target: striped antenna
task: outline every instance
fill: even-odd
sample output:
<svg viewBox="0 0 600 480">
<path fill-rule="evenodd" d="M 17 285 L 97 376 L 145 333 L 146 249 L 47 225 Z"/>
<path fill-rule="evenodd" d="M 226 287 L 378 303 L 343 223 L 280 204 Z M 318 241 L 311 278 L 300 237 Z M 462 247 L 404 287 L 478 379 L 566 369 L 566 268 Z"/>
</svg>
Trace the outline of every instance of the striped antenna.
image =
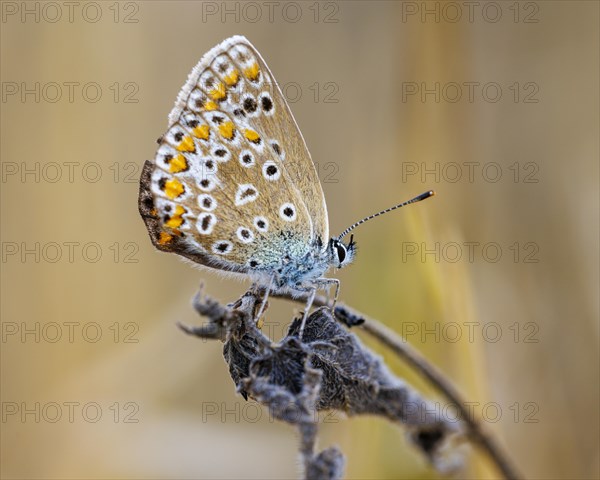
<svg viewBox="0 0 600 480">
<path fill-rule="evenodd" d="M 430 190 L 412 199 L 379 212 L 369 216 L 355 223 L 345 230 L 342 234 L 338 236 L 338 240 L 340 240 L 351 231 L 360 225 L 376 217 L 392 211 L 401 207 L 424 200 L 430 197 L 435 195 L 434 191 Z"/>
</svg>

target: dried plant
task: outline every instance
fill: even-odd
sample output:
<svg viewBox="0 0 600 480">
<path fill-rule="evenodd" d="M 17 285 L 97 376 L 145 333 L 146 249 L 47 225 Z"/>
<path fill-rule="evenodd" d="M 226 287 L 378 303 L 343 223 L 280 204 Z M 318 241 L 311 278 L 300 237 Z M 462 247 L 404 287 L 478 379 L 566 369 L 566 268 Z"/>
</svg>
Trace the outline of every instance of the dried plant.
<svg viewBox="0 0 600 480">
<path fill-rule="evenodd" d="M 411 441 L 441 474 L 456 472 L 463 467 L 465 439 L 470 438 L 487 452 L 506 478 L 517 478 L 514 469 L 492 440 L 469 415 L 461 422 L 432 414 L 436 408 L 414 389 L 391 373 L 381 359 L 364 346 L 357 337 L 346 328 L 357 326 L 379 339 L 412 364 L 460 408 L 460 397 L 447 380 L 404 342 L 399 342 L 392 333 L 379 324 L 342 305 L 337 306 L 333 317 L 325 299 L 319 296 L 314 303 L 321 306 L 308 317 L 301 342 L 298 337 L 300 319 L 293 320 L 284 339 L 275 344 L 256 327 L 255 317 L 264 292 L 253 287 L 235 303 L 225 307 L 199 291 L 193 302 L 195 309 L 209 321 L 201 327 L 180 326 L 186 333 L 204 338 L 224 341 L 224 356 L 238 391 L 245 399 L 249 397 L 267 407 L 274 418 L 296 426 L 300 434 L 300 449 L 306 479 L 337 479 L 342 477 L 345 461 L 342 453 L 335 446 L 316 453 L 315 448 L 318 426 L 318 411 L 341 411 L 350 416 L 363 414 L 378 415 L 403 425 Z"/>
</svg>

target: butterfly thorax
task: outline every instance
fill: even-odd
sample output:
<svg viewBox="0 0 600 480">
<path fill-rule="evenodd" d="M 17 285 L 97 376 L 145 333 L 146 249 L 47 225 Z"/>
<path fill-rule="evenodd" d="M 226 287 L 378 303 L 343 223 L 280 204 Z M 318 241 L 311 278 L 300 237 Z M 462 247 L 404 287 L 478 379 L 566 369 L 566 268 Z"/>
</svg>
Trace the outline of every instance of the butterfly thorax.
<svg viewBox="0 0 600 480">
<path fill-rule="evenodd" d="M 354 258 L 356 245 L 352 240 L 349 244 L 345 244 L 336 238 L 332 238 L 325 247 L 319 238 L 312 243 L 309 249 L 300 254 L 301 250 L 289 249 L 279 261 L 277 267 L 264 272 L 264 283 L 268 284 L 272 278 L 272 287 L 277 290 L 303 292 L 313 287 L 318 279 L 322 278 L 330 267 L 342 268 L 352 262 Z"/>
<path fill-rule="evenodd" d="M 330 259 L 328 251 L 318 247 L 314 247 L 301 256 L 294 256 L 287 254 L 281 259 L 280 266 L 274 271 L 274 287 L 278 290 L 289 290 L 304 291 L 309 288 L 314 284 L 315 280 L 323 276 L 330 266 Z"/>
</svg>

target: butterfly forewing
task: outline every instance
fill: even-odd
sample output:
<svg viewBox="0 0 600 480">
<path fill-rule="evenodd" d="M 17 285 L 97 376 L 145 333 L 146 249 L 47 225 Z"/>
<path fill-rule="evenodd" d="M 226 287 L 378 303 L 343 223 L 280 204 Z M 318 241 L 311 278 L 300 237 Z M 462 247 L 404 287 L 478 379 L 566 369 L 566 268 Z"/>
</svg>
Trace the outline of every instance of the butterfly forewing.
<svg viewBox="0 0 600 480">
<path fill-rule="evenodd" d="M 323 196 L 312 161 L 287 105 L 260 55 L 243 37 L 232 37 L 211 50 L 192 72 L 178 99 L 176 106 L 169 116 L 170 128 L 162 138 L 154 162 L 145 164 L 140 191 L 140 210 L 156 246 L 162 250 L 173 251 L 202 264 L 232 271 L 246 272 L 254 268 L 273 268 L 285 254 L 300 255 L 307 250 L 316 237 L 327 238 L 327 219 Z"/>
</svg>

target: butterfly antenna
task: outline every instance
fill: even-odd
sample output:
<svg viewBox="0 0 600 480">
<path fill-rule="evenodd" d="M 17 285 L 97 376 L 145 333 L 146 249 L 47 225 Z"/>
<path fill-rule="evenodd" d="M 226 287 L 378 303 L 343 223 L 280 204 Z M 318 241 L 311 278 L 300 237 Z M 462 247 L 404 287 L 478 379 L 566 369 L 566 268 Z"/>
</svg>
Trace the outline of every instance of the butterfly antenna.
<svg viewBox="0 0 600 480">
<path fill-rule="evenodd" d="M 404 206 L 424 200 L 430 197 L 436 195 L 434 191 L 430 190 L 410 200 L 404 202 L 371 215 L 355 223 L 348 228 L 341 234 L 338 236 L 338 240 L 340 240 L 347 234 L 358 226 L 374 218 Z"/>
</svg>

